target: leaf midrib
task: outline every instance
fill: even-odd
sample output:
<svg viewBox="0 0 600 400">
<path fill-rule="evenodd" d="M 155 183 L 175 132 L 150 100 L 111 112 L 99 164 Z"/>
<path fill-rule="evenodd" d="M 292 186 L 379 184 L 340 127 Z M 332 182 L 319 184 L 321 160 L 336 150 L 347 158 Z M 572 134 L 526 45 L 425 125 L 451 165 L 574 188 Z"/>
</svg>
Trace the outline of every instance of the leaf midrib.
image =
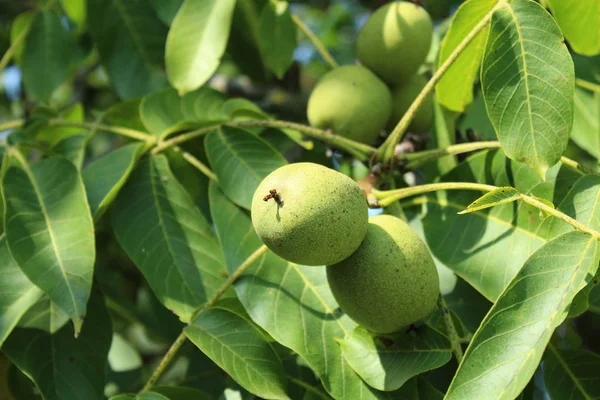
<svg viewBox="0 0 600 400">
<path fill-rule="evenodd" d="M 549 343 L 548 347 L 554 355 L 559 363 L 564 369 L 567 374 L 571 379 L 580 393 L 584 396 L 585 400 L 594 400 L 587 393 L 583 387 L 580 381 L 573 373 L 569 365 L 565 363 L 560 354 L 557 350 L 552 343 Z"/>
</svg>

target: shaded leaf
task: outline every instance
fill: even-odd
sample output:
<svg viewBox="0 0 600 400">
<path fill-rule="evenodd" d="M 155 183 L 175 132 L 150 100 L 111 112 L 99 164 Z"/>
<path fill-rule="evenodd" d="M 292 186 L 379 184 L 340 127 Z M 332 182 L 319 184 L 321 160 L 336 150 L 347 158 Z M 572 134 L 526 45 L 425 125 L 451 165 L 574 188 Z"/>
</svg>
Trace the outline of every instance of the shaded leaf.
<svg viewBox="0 0 600 400">
<path fill-rule="evenodd" d="M 207 310 L 196 315 L 184 330 L 187 337 L 203 352 L 230 375 L 233 379 L 250 392 L 262 398 L 269 399 L 289 399 L 285 393 L 286 379 L 281 361 L 273 348 L 254 324 L 239 315 L 230 306 L 231 300 L 227 299 L 214 305 Z"/>
<path fill-rule="evenodd" d="M 63 327 L 69 320 L 69 316 L 52 302 L 47 295 L 43 295 L 23 316 L 18 323 L 18 327 L 23 328 L 34 328 L 45 331 L 49 333 L 54 333 Z"/>
<path fill-rule="evenodd" d="M 102 294 L 95 287 L 90 298 L 89 313 L 84 326 L 78 339 L 73 338 L 71 326 L 66 326 L 53 335 L 36 329 L 17 328 L 6 342 L 2 350 L 17 367 L 33 380 L 37 388 L 46 400 L 84 400 L 104 399 L 105 369 L 107 356 L 111 342 L 112 332 L 111 322 L 105 307 Z"/>
<path fill-rule="evenodd" d="M 463 112 L 466 106 L 473 101 L 473 86 L 479 70 L 489 28 L 487 27 L 479 32 L 447 71 L 436 86 L 436 93 L 438 101 L 449 110 Z M 438 67 L 442 65 L 461 42 L 479 22 L 496 4 L 499 0 L 468 0 L 459 7 L 454 16 L 449 29 L 442 41 L 438 61 Z"/>
<path fill-rule="evenodd" d="M 287 163 L 284 157 L 268 143 L 244 130 L 225 126 L 217 131 L 208 135 L 205 140 L 206 151 L 212 168 L 219 180 L 219 184 L 227 196 L 237 204 L 245 208 L 250 209 L 253 195 L 260 182 L 271 172 Z"/>
<path fill-rule="evenodd" d="M 571 138 L 577 145 L 597 159 L 600 159 L 600 93 L 590 93 L 576 86 L 574 98 L 574 115 L 573 128 Z"/>
<path fill-rule="evenodd" d="M 150 0 L 157 13 L 159 17 L 165 24 L 170 25 L 176 14 L 179 9 L 183 3 L 183 0 Z"/>
<path fill-rule="evenodd" d="M 59 142 L 53 148 L 54 152 L 62 156 L 72 163 L 80 170 L 82 168 L 85 156 L 85 147 L 88 141 L 91 136 L 89 135 L 81 135 L 71 136 Z"/>
<path fill-rule="evenodd" d="M 94 220 L 98 220 L 103 214 L 116 197 L 119 191 L 126 182 L 132 171 L 137 161 L 145 149 L 145 145 L 140 143 L 134 143 L 111 152 L 105 156 L 96 160 L 83 170 L 82 174 L 89 203 Z"/>
<path fill-rule="evenodd" d="M 39 287 L 73 320 L 76 334 L 80 329 L 86 312 L 86 306 L 91 288 L 95 256 L 94 228 L 82 181 L 78 171 L 74 165 L 62 157 L 53 157 L 37 162 L 31 166 L 21 162 L 21 168 L 11 166 L 5 173 L 2 188 L 6 206 L 5 213 L 5 227 L 7 242 L 11 253 L 23 271 L 31 281 Z"/>
<path fill-rule="evenodd" d="M 464 210 L 459 212 L 459 214 L 465 214 L 508 203 L 519 200 L 521 194 L 517 190 L 512 187 L 506 186 L 508 187 L 501 187 L 485 194 L 472 203 Z"/>
<path fill-rule="evenodd" d="M 24 11 L 17 16 L 13 21 L 11 27 L 10 35 L 11 43 L 14 47 L 14 59 L 20 64 L 24 46 L 25 46 L 23 38 L 20 36 L 27 35 L 32 23 L 36 13 L 32 11 Z M 20 43 L 16 42 L 21 39 Z"/>
<path fill-rule="evenodd" d="M 145 159 L 138 165 L 117 197 L 112 210 L 112 225 L 119 243 L 140 270 L 156 295 L 164 305 L 178 315 L 182 321 L 187 322 L 196 309 L 210 297 L 225 279 L 222 257 L 217 241 L 210 227 L 188 194 L 172 175 L 165 156 L 159 155 Z"/>
<path fill-rule="evenodd" d="M 545 176 L 547 169 L 557 163 L 566 148 L 572 127 L 573 110 L 574 71 L 573 62 L 563 41 L 562 33 L 548 12 L 532 0 L 515 0 L 500 7 L 493 15 L 482 65 L 481 78 L 483 92 L 488 114 L 504 150 L 509 158 L 526 163 L 541 176 Z"/>
<path fill-rule="evenodd" d="M 554 346 L 550 345 L 544 356 L 544 381 L 547 389 L 552 399 L 592 399 L 600 397 L 600 376 L 597 372 L 600 371 L 600 356 L 589 351 L 577 349 L 573 350 L 568 350 L 564 349 L 558 350 Z"/>
<path fill-rule="evenodd" d="M 560 236 L 544 245 L 532 255 L 492 308 L 472 340 L 446 396 L 448 400 L 469 398 L 486 399 L 513 399 L 523 390 L 534 373 L 542 357 L 545 348 L 555 328 L 565 319 L 569 305 L 577 293 L 595 273 L 598 265 L 596 240 L 587 234 L 573 231 Z"/>
<path fill-rule="evenodd" d="M 105 66 L 113 86 L 121 98 L 126 99 L 144 95 L 165 85 L 164 73 L 162 72 L 164 52 L 167 30 L 165 26 L 157 17 L 149 1 L 145 0 L 87 0 L 87 15 L 94 16 L 88 20 L 89 30 L 96 45 L 102 62 Z"/>
<path fill-rule="evenodd" d="M 206 83 L 216 70 L 224 53 L 229 35 L 235 0 L 185 0 L 174 19 L 168 34 L 166 45 L 166 63 L 168 79 L 172 86 L 176 88 L 180 94 L 192 91 Z"/>
<path fill-rule="evenodd" d="M 452 353 L 448 340 L 441 334 L 426 326 L 422 326 L 414 336 L 409 333 L 400 333 L 388 338 L 393 344 L 385 343 L 378 338 L 373 336 L 363 328 L 358 327 L 354 329 L 351 335 L 340 341 L 341 348 L 345 359 L 356 372 L 371 386 L 379 390 L 390 391 L 398 389 L 410 379 L 426 371 L 440 367 L 451 359 Z"/>
<path fill-rule="evenodd" d="M 26 277 L 10 254 L 5 237 L 0 238 L 0 347 L 24 314 L 42 296 L 43 292 L 39 289 Z"/>
<path fill-rule="evenodd" d="M 23 80 L 29 95 L 38 100 L 48 102 L 52 94 L 66 79 L 72 54 L 74 50 L 74 42 L 70 33 L 66 31 L 61 23 L 59 15 L 51 10 L 37 13 L 31 24 L 23 50 L 22 59 Z"/>
<path fill-rule="evenodd" d="M 600 0 L 581 0 L 573 2 L 569 2 L 562 0 L 548 0 L 553 15 L 574 51 L 581 54 L 589 56 L 595 55 L 600 53 L 600 26 L 597 24 L 600 19 Z"/>
<path fill-rule="evenodd" d="M 276 3 L 268 2 L 263 9 L 260 18 L 260 40 L 261 52 L 267 66 L 274 72 L 277 77 L 281 79 L 293 61 L 293 57 L 296 46 L 296 27 L 292 19 L 288 3 L 286 2 L 278 2 Z"/>
<path fill-rule="evenodd" d="M 384 395 L 369 388 L 343 359 L 340 348 L 335 339 L 349 335 L 356 324 L 340 312 L 327 283 L 325 268 L 306 267 L 290 263 L 268 252 L 253 264 L 235 283 L 236 293 L 253 321 L 281 344 L 297 352 L 308 364 L 321 380 L 325 389 L 336 399 L 382 399 Z M 246 258 L 262 245 L 253 230 L 249 216 L 226 198 L 216 183 L 210 182 L 211 213 L 225 254 L 228 271 L 232 273 Z"/>
</svg>

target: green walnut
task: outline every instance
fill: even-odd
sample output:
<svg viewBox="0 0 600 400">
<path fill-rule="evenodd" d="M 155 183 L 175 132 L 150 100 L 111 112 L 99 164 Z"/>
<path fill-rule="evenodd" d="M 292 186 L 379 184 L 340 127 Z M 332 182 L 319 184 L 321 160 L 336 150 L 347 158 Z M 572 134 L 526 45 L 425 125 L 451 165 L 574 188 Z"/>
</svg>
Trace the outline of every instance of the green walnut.
<svg viewBox="0 0 600 400">
<path fill-rule="evenodd" d="M 386 125 L 391 113 L 391 93 L 384 83 L 366 68 L 356 65 L 338 67 L 326 74 L 315 87 L 309 99 L 307 113 L 310 124 L 315 127 L 323 129 L 330 129 L 336 134 L 367 144 L 373 144 Z"/>
<path fill-rule="evenodd" d="M 294 163 L 275 170 L 262 181 L 254 194 L 251 210 L 252 222 L 256 233 L 267 247 L 282 258 L 298 264 L 314 266 L 336 263 L 351 255 L 359 246 L 367 233 L 368 219 L 368 208 L 364 194 L 357 184 L 350 178 L 336 171 L 317 164 L 309 163 Z"/>
<path fill-rule="evenodd" d="M 376 10 L 367 21 L 360 33 L 357 40 L 357 56 L 361 63 L 373 71 L 389 84 L 396 84 L 405 82 L 416 73 L 419 67 L 425 60 L 430 48 L 433 32 L 433 27 L 431 19 L 427 12 L 421 7 L 411 2 L 403 1 L 390 3 Z"/>
<path fill-rule="evenodd" d="M 408 81 L 402 84 L 392 87 L 392 115 L 388 125 L 388 129 L 392 130 L 400 120 L 427 83 L 427 81 L 422 75 L 413 75 Z M 426 96 L 424 101 L 421 105 L 408 128 L 408 132 L 419 133 L 425 133 L 430 131 L 433 121 L 433 98 L 431 93 Z"/>
<path fill-rule="evenodd" d="M 434 309 L 439 293 L 439 279 L 434 262 L 426 246 L 404 221 L 386 214 L 370 218 L 367 234 L 361 245 L 351 256 L 336 264 L 327 266 L 327 278 L 334 296 L 342 310 L 360 325 L 373 332 L 383 334 L 396 332 L 424 318 Z"/>
</svg>

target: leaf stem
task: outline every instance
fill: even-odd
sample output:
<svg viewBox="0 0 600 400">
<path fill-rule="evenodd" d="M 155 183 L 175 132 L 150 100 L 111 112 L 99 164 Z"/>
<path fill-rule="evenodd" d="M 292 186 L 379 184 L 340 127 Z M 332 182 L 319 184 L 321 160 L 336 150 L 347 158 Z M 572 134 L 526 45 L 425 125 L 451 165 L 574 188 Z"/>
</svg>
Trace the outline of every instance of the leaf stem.
<svg viewBox="0 0 600 400">
<path fill-rule="evenodd" d="M 595 92 L 600 92 L 600 85 L 580 78 L 575 78 L 575 83 L 576 85 L 588 90 Z"/>
<path fill-rule="evenodd" d="M 194 314 L 194 316 L 206 310 L 212 306 L 252 264 L 268 251 L 268 248 L 264 245 L 262 245 L 243 262 L 229 277 L 213 295 L 210 299 L 199 308 Z M 141 392 L 149 391 L 156 383 L 174 358 L 179 350 L 185 342 L 187 338 L 185 334 L 182 332 L 173 343 L 161 360 L 142 389 Z"/>
<path fill-rule="evenodd" d="M 22 127 L 24 123 L 24 120 L 20 119 L 16 120 L 8 121 L 0 123 L 0 131 Z"/>
<path fill-rule="evenodd" d="M 301 19 L 296 16 L 292 14 L 292 20 L 297 26 L 308 38 L 312 43 L 326 63 L 333 69 L 339 66 L 338 64 L 330 53 L 321 41 L 312 31 Z"/>
<path fill-rule="evenodd" d="M 360 160 L 366 161 L 371 155 L 375 153 L 376 149 L 363 143 L 357 142 L 332 133 L 331 131 L 314 128 L 306 125 L 287 121 L 271 120 L 247 120 L 243 121 L 232 121 L 222 124 L 218 124 L 185 133 L 159 143 L 151 153 L 156 154 L 168 148 L 202 136 L 212 132 L 224 125 L 235 127 L 267 127 L 296 130 L 307 136 L 317 139 L 338 148 L 351 154 Z"/>
<path fill-rule="evenodd" d="M 156 143 L 156 138 L 145 132 L 124 127 L 100 124 L 94 123 L 80 122 L 58 119 L 52 119 L 47 122 L 51 126 L 77 127 L 87 129 L 96 129 L 142 141 L 152 143 Z"/>
<path fill-rule="evenodd" d="M 437 70 L 413 102 L 386 140 L 380 147 L 378 151 L 378 157 L 384 162 L 389 163 L 393 160 L 395 147 L 399 143 L 418 110 L 435 86 L 451 66 L 478 34 L 485 28 L 500 5 L 504 4 L 504 1 L 500 1 L 497 5 L 493 7 L 469 33 Z"/>
<path fill-rule="evenodd" d="M 482 142 L 463 143 L 449 146 L 445 148 L 436 149 L 419 152 L 404 154 L 397 158 L 400 160 L 407 160 L 406 168 L 413 169 L 421 166 L 427 163 L 448 155 L 455 155 L 479 150 L 499 148 L 502 147 L 498 141 L 480 141 Z"/>
<path fill-rule="evenodd" d="M 0 60 L 0 71 L 4 70 L 12 58 L 16 50 L 17 46 L 21 44 L 26 38 L 29 31 L 29 27 L 28 29 L 24 29 L 15 39 L 11 44 Z"/>
<path fill-rule="evenodd" d="M 463 358 L 463 351 L 461 345 L 461 340 L 458 334 L 453 320 L 449 309 L 441 293 L 438 298 L 438 307 L 442 315 L 443 320 L 451 347 L 454 354 L 459 365 Z"/>
<path fill-rule="evenodd" d="M 203 163 L 191 154 L 187 152 L 182 150 L 179 146 L 175 146 L 174 150 L 181 153 L 184 159 L 191 165 L 197 169 L 201 172 L 207 177 L 211 180 L 218 182 L 217 176 Z"/>
<path fill-rule="evenodd" d="M 307 391 L 310 392 L 320 398 L 324 400 L 330 400 L 330 397 L 329 397 L 320 390 L 317 388 L 295 377 L 288 375 L 288 377 L 289 381 L 298 386 L 303 388 Z"/>
</svg>

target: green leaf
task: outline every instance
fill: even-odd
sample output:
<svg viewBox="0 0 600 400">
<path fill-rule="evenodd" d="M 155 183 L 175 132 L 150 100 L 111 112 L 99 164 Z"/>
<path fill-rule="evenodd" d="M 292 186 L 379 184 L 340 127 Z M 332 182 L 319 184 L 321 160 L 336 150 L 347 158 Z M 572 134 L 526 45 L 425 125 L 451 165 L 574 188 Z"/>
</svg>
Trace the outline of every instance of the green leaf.
<svg viewBox="0 0 600 400">
<path fill-rule="evenodd" d="M 111 152 L 105 156 L 96 160 L 87 167 L 82 173 L 88 199 L 94 220 L 98 221 L 113 201 L 129 177 L 137 161 L 141 156 L 145 148 L 145 144 L 134 143 Z"/>
<path fill-rule="evenodd" d="M 71 136 L 58 142 L 52 149 L 56 154 L 61 155 L 75 165 L 78 170 L 82 168 L 85 156 L 85 148 L 88 142 L 91 137 L 92 133 L 87 134 Z"/>
<path fill-rule="evenodd" d="M 600 356 L 591 352 L 579 349 L 569 350 L 565 349 L 558 350 L 551 344 L 544 355 L 544 381 L 547 389 L 552 399 L 592 399 L 600 397 L 600 376 L 597 372 L 600 371 Z"/>
<path fill-rule="evenodd" d="M 11 28 L 10 35 L 11 43 L 14 47 L 14 58 L 20 65 L 21 61 L 24 45 L 24 41 L 15 44 L 15 42 L 19 40 L 23 40 L 22 35 L 26 36 L 30 28 L 36 13 L 32 11 L 24 11 L 15 18 L 12 23 Z"/>
<path fill-rule="evenodd" d="M 344 359 L 336 339 L 349 335 L 356 324 L 341 313 L 329 289 L 324 268 L 301 266 L 285 261 L 269 251 L 253 264 L 236 282 L 235 291 L 253 321 L 281 344 L 297 352 L 308 364 L 321 380 L 325 389 L 336 399 L 354 400 L 383 399 L 384 395 L 369 388 L 352 369 Z M 210 183 L 210 197 L 211 211 L 224 253 L 228 270 L 231 273 L 262 244 L 254 232 L 249 216 L 226 197 L 215 182 Z"/>
<path fill-rule="evenodd" d="M 210 400 L 211 398 L 204 393 L 192 388 L 171 386 L 156 386 L 150 391 L 135 395 L 131 394 L 121 394 L 110 398 L 110 400 Z"/>
<path fill-rule="evenodd" d="M 117 103 L 110 107 L 102 116 L 101 122 L 108 124 L 120 126 L 141 131 L 148 131 L 141 118 L 140 110 L 142 99 L 134 99 Z"/>
<path fill-rule="evenodd" d="M 458 214 L 465 214 L 508 203 L 519 200 L 521 193 L 512 187 L 508 186 L 506 187 L 501 187 L 485 194 L 472 203 L 464 210 L 459 212 Z"/>
<path fill-rule="evenodd" d="M 18 327 L 23 328 L 34 328 L 45 331 L 52 334 L 62 328 L 69 320 L 69 316 L 52 302 L 47 295 L 43 295 L 23 316 L 18 323 Z"/>
<path fill-rule="evenodd" d="M 75 22 L 79 26 L 85 25 L 86 19 L 86 7 L 85 0 L 59 0 L 65 12 L 71 20 Z"/>
<path fill-rule="evenodd" d="M 47 125 L 38 131 L 35 136 L 36 140 L 47 142 L 50 146 L 54 146 L 63 140 L 72 136 L 80 135 L 86 130 L 78 127 L 68 127 L 52 125 Z M 84 122 L 84 118 L 85 118 L 83 105 L 80 103 L 76 103 L 58 114 L 56 117 L 62 120 L 74 122 Z"/>
<path fill-rule="evenodd" d="M 69 68 L 69 63 L 74 50 L 74 42 L 70 33 L 65 30 L 61 22 L 59 15 L 51 11 L 44 11 L 36 15 L 31 24 L 25 43 L 22 56 L 23 81 L 29 95 L 38 100 L 48 102 L 54 91 L 66 80 Z"/>
<path fill-rule="evenodd" d="M 574 114 L 573 129 L 571 139 L 579 146 L 597 159 L 600 159 L 600 93 L 590 93 L 576 86 L 574 98 Z"/>
<path fill-rule="evenodd" d="M 577 293 L 595 273 L 598 266 L 596 239 L 584 233 L 573 231 L 560 236 L 544 245 L 530 257 L 516 277 L 501 295 L 486 317 L 470 344 L 446 395 L 447 400 L 476 398 L 481 399 L 514 399 L 524 389 L 541 360 L 544 350 L 554 330 L 565 319 L 569 305 Z"/>
<path fill-rule="evenodd" d="M 225 50 L 230 31 L 232 17 L 235 4 L 235 0 L 185 0 L 174 19 L 168 34 L 166 45 L 166 63 L 168 79 L 172 86 L 181 94 L 195 90 L 208 81 L 219 65 Z"/>
<path fill-rule="evenodd" d="M 140 270 L 156 295 L 165 306 L 179 316 L 182 321 L 187 322 L 195 311 L 216 291 L 224 280 L 224 270 L 221 252 L 216 239 L 210 227 L 186 191 L 176 180 L 170 170 L 165 156 L 160 155 L 145 159 L 138 165 L 117 197 L 112 210 L 112 223 L 118 242 Z"/>
<path fill-rule="evenodd" d="M 572 127 L 573 113 L 574 65 L 563 40 L 562 33 L 548 12 L 532 0 L 515 0 L 497 9 L 493 16 L 484 56 L 481 74 L 482 88 L 488 114 L 504 150 L 509 158 L 526 163 L 541 176 L 545 176 L 547 169 L 557 163 L 566 148 Z"/>
<path fill-rule="evenodd" d="M 257 396 L 267 399 L 289 399 L 285 392 L 286 384 L 286 379 L 281 361 L 273 348 L 254 324 L 239 315 L 237 311 L 231 309 L 231 299 L 227 299 L 214 305 L 209 309 L 195 316 L 188 326 L 184 330 L 185 334 L 197 347 L 230 375 L 237 382 L 244 388 Z"/>
<path fill-rule="evenodd" d="M 8 248 L 5 237 L 0 238 L 0 347 L 24 314 L 42 296 L 43 292 L 34 285 L 23 273 L 11 255 Z"/>
<path fill-rule="evenodd" d="M 489 26 L 479 32 L 447 71 L 436 86 L 436 93 L 438 101 L 447 108 L 454 111 L 463 112 L 466 106 L 473 101 L 473 85 L 479 70 L 486 40 L 489 30 Z M 449 29 L 442 41 L 438 61 L 438 67 L 442 65 L 456 48 L 485 15 L 495 6 L 498 0 L 468 0 L 459 7 L 454 16 Z"/>
<path fill-rule="evenodd" d="M 78 339 L 73 337 L 71 327 L 67 325 L 53 335 L 36 329 L 16 329 L 4 344 L 2 350 L 17 367 L 33 380 L 45 400 L 61 400 L 84 399 L 89 400 L 104 399 L 105 371 L 107 354 L 111 343 L 112 333 L 111 321 L 105 307 L 103 296 L 95 287 L 90 298 L 89 312 L 84 326 Z"/>
<path fill-rule="evenodd" d="M 111 371 L 118 372 L 124 372 L 138 369 L 142 367 L 143 361 L 137 350 L 124 338 L 119 333 L 114 333 L 112 339 L 111 346 L 108 355 L 108 361 Z"/>
<path fill-rule="evenodd" d="M 205 140 L 206 151 L 212 168 L 219 180 L 219 184 L 227 196 L 237 204 L 245 208 L 250 209 L 253 195 L 260 182 L 271 172 L 287 163 L 284 157 L 265 141 L 241 129 L 224 126 L 214 133 L 209 134 Z"/>
<path fill-rule="evenodd" d="M 87 15 L 92 16 L 88 22 L 89 30 L 98 49 L 101 61 L 105 67 L 116 91 L 121 98 L 132 98 L 144 95 L 164 86 L 165 82 L 163 68 L 164 49 L 167 31 L 166 27 L 157 17 L 149 1 L 145 0 L 87 0 Z"/>
<path fill-rule="evenodd" d="M 260 17 L 260 40 L 261 52 L 267 66 L 274 72 L 277 77 L 281 79 L 287 70 L 292 65 L 294 52 L 297 44 L 296 33 L 296 27 L 292 19 L 287 1 L 274 3 L 268 2 L 265 6 Z"/>
<path fill-rule="evenodd" d="M 581 0 L 574 2 L 568 2 L 561 0 L 548 0 L 550 7 L 555 18 L 573 50 L 578 53 L 588 56 L 592 56 L 600 53 L 600 27 L 597 22 L 600 20 L 600 0 Z"/>
<path fill-rule="evenodd" d="M 345 359 L 356 372 L 371 386 L 379 390 L 392 391 L 401 387 L 410 379 L 429 370 L 441 367 L 451 359 L 452 353 L 448 340 L 438 332 L 426 326 L 418 329 L 416 336 L 409 333 L 401 333 L 388 338 L 384 341 L 372 335 L 363 328 L 356 327 L 351 335 L 340 341 L 341 348 Z"/>
<path fill-rule="evenodd" d="M 61 157 L 52 157 L 38 162 L 30 167 L 26 162 L 21 162 L 21 168 L 13 166 L 6 171 L 3 181 L 2 190 L 5 201 L 5 228 L 8 245 L 11 253 L 23 271 L 32 282 L 43 290 L 74 322 L 76 335 L 81 328 L 86 312 L 86 306 L 91 288 L 95 257 L 94 228 L 81 177 L 77 169 L 72 163 Z"/>
<path fill-rule="evenodd" d="M 153 6 L 160 19 L 167 25 L 171 25 L 172 22 L 177 12 L 183 3 L 183 0 L 150 0 Z"/>
</svg>

